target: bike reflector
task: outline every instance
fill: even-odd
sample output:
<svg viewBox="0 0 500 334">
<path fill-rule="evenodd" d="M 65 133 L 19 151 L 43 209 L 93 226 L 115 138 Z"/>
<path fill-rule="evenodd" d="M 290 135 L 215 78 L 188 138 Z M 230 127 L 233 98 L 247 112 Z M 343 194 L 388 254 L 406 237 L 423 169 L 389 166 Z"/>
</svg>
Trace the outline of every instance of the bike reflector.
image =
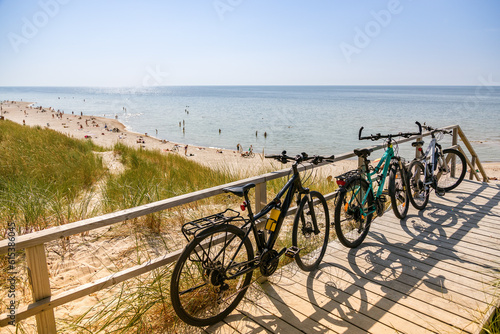
<svg viewBox="0 0 500 334">
<path fill-rule="evenodd" d="M 245 202 L 243 202 L 240 206 L 241 210 L 244 211 L 245 211 L 245 210 L 247 206 L 246 200 Z"/>
<path fill-rule="evenodd" d="M 344 186 L 346 183 L 346 181 L 344 180 L 337 179 L 336 181 L 337 185 L 342 186 Z"/>
</svg>

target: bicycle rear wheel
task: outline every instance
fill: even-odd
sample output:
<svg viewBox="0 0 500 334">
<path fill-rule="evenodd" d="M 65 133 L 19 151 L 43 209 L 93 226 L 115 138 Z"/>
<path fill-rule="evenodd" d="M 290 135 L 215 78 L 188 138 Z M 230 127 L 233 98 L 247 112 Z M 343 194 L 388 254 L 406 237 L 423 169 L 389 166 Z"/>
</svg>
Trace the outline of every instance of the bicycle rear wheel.
<svg viewBox="0 0 500 334">
<path fill-rule="evenodd" d="M 192 240 L 186 247 L 175 265 L 171 280 L 170 288 L 172 305 L 179 318 L 191 326 L 205 326 L 214 324 L 222 320 L 236 307 L 243 297 L 250 283 L 252 276 L 252 270 L 242 274 L 243 270 L 248 269 L 248 262 L 254 258 L 252 244 L 248 238 L 244 239 L 244 231 L 232 225 L 221 225 L 208 232 L 202 237 Z"/>
<path fill-rule="evenodd" d="M 301 250 L 295 257 L 298 266 L 305 271 L 312 271 L 318 267 L 325 253 L 327 247 L 329 235 L 330 224 L 328 207 L 325 198 L 319 192 L 311 191 L 310 193 L 311 201 L 308 200 L 308 196 L 304 196 L 300 203 L 295 216 L 292 234 L 292 244 Z M 315 220 L 318 229 L 316 234 L 313 220 Z"/>
<path fill-rule="evenodd" d="M 368 183 L 360 177 L 355 177 L 348 180 L 346 184 L 341 191 L 335 209 L 335 229 L 338 238 L 343 245 L 350 248 L 354 248 L 360 245 L 365 238 L 368 232 L 373 214 L 374 213 L 366 214 L 374 209 L 374 204 L 373 193 L 369 191 Z"/>
<path fill-rule="evenodd" d="M 397 218 L 402 219 L 406 217 L 409 207 L 409 198 L 407 188 L 406 175 L 405 171 L 400 168 L 399 161 L 392 166 L 389 177 L 389 193 L 391 200 L 391 205 L 394 213 Z"/>
<path fill-rule="evenodd" d="M 438 160 L 438 165 L 436 173 L 437 180 L 437 187 L 444 190 L 446 192 L 450 191 L 457 187 L 463 180 L 467 169 L 466 166 L 466 161 L 464 155 L 460 151 L 453 149 L 444 149 Z M 453 172 L 453 162 L 455 165 L 455 169 Z"/>
<path fill-rule="evenodd" d="M 408 170 L 408 176 L 409 198 L 411 203 L 416 209 L 420 210 L 424 209 L 427 204 L 429 200 L 430 185 L 425 185 L 424 183 L 426 179 L 424 165 L 419 161 L 415 160 L 410 163 Z"/>
</svg>

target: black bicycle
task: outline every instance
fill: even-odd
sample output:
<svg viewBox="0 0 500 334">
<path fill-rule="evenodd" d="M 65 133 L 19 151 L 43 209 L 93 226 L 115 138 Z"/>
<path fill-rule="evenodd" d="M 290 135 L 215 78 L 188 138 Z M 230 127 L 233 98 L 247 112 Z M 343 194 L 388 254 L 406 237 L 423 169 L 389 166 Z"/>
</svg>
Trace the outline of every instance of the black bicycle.
<svg viewBox="0 0 500 334">
<path fill-rule="evenodd" d="M 410 200 L 412 204 L 416 209 L 420 210 L 424 209 L 428 202 L 431 190 L 434 189 L 437 195 L 442 196 L 447 192 L 455 188 L 461 183 L 465 176 L 466 170 L 466 161 L 464 156 L 460 151 L 451 148 L 445 149 L 437 142 L 446 134 L 452 135 L 452 131 L 434 128 L 424 125 L 424 129 L 431 132 L 431 141 L 424 154 L 422 147 L 425 141 L 412 142 L 412 146 L 416 147 L 418 152 L 420 152 L 420 156 L 411 163 L 408 168 L 409 172 L 408 185 L 410 192 Z"/>
<path fill-rule="evenodd" d="M 266 158 L 272 158 L 284 163 L 292 161 L 292 176 L 272 201 L 259 212 L 253 215 L 248 194 L 250 189 L 256 186 L 252 183 L 239 187 L 228 188 L 224 191 L 245 198 L 242 209 L 248 209 L 248 217 L 243 217 L 237 212 L 231 209 L 184 224 L 181 230 L 189 242 L 181 254 L 174 268 L 170 288 L 172 305 L 179 318 L 192 326 L 206 326 L 219 322 L 234 310 L 245 294 L 251 282 L 254 270 L 258 269 L 263 276 L 271 276 L 278 267 L 279 260 L 283 254 L 294 259 L 299 267 L 305 271 L 311 271 L 317 268 L 325 253 L 328 241 L 330 224 L 328 207 L 325 198 L 318 192 L 303 187 L 298 169 L 298 165 L 304 162 L 319 163 L 331 160 L 335 157 L 310 156 L 304 153 L 295 157 L 287 156 L 285 151 L 280 155 L 267 155 Z M 292 246 L 276 250 L 276 242 L 282 228 L 283 222 L 295 197 L 297 205 L 292 231 Z M 266 221 L 263 230 L 257 226 L 260 220 Z M 257 247 L 255 254 L 253 244 Z"/>
</svg>

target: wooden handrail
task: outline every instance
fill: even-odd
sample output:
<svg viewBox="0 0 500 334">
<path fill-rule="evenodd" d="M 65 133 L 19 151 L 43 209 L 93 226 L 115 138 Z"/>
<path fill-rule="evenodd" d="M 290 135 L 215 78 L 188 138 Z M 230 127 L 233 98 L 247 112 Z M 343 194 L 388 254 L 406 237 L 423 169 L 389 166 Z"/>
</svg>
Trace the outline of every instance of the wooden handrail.
<svg viewBox="0 0 500 334">
<path fill-rule="evenodd" d="M 128 209 L 59 226 L 40 231 L 16 237 L 16 250 L 27 249 L 37 250 L 37 258 L 44 258 L 44 244 L 48 242 L 113 224 L 211 197 L 223 193 L 223 188 L 251 183 L 257 184 L 255 194 L 255 205 L 258 210 L 266 201 L 266 182 L 289 175 L 289 168 L 190 193 Z M 42 282 L 41 287 L 33 290 L 35 303 L 20 307 L 16 313 L 16 320 L 21 320 L 35 315 L 44 314 L 37 321 L 39 333 L 50 333 L 55 329 L 55 322 L 53 316 L 53 308 L 85 296 L 176 261 L 182 250 L 178 250 L 158 258 L 150 260 L 142 264 L 121 271 L 100 279 L 60 293 L 54 296 L 50 295 L 50 287 L 47 288 L 48 276 L 46 263 L 36 270 L 36 282 Z M 464 152 L 457 143 L 457 134 L 462 140 L 474 159 L 483 177 L 483 181 L 489 180 L 475 152 L 463 132 L 457 124 L 442 129 L 453 130 L 452 146 Z M 398 144 L 420 139 L 432 133 L 428 132 L 421 135 L 398 140 Z M 9 240 L 0 240 L 0 254 L 7 253 L 9 248 Z M 354 158 L 354 153 L 346 153 L 336 156 L 333 162 Z M 1 314 L 0 319 L 0 327 L 8 326 L 10 319 L 8 314 Z M 317 168 L 329 164 L 325 162 L 316 166 L 309 164 L 300 166 L 299 171 Z M 471 169 L 471 173 L 479 180 L 478 176 L 468 158 L 466 157 L 467 163 Z M 365 148 L 376 150 L 383 149 L 385 145 L 376 145 Z M 326 200 L 335 198 L 336 192 L 325 195 Z M 293 214 L 296 208 L 291 208 L 287 214 Z M 34 267 L 38 261 L 31 261 Z M 41 324 L 49 322 L 42 328 Z"/>
</svg>

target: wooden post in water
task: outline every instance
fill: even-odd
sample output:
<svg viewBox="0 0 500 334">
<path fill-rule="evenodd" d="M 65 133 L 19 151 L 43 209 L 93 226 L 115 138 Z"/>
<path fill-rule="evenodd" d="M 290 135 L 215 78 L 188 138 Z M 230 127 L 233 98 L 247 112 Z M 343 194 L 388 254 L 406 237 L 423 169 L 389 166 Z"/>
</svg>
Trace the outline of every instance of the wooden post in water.
<svg viewBox="0 0 500 334">
<path fill-rule="evenodd" d="M 35 246 L 26 248 L 26 258 L 28 270 L 28 276 L 32 291 L 33 299 L 35 302 L 51 296 L 51 292 L 45 248 L 44 244 L 40 244 Z M 48 334 L 57 333 L 53 308 L 36 314 L 37 332 L 40 334 Z"/>
</svg>

